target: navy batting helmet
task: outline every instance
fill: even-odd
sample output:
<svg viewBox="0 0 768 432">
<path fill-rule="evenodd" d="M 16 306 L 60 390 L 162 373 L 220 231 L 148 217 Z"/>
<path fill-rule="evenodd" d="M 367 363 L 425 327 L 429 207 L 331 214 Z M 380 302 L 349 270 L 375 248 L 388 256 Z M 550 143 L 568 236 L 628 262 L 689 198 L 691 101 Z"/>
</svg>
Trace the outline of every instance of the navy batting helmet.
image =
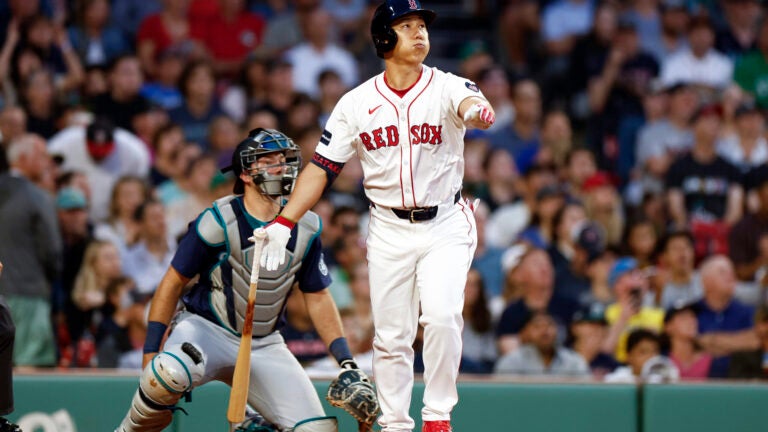
<svg viewBox="0 0 768 432">
<path fill-rule="evenodd" d="M 244 184 L 239 177 L 241 173 L 246 172 L 253 178 L 254 182 L 264 194 L 272 196 L 291 195 L 301 164 L 300 150 L 294 141 L 281 132 L 271 129 L 258 128 L 251 131 L 246 139 L 239 144 L 233 153 L 231 166 L 222 171 L 232 170 L 236 177 L 234 192 L 239 194 L 244 192 Z M 274 153 L 284 153 L 285 161 L 280 163 L 282 170 L 278 173 L 274 173 L 274 166 L 262 167 L 255 167 L 254 163 L 261 157 Z"/>
<path fill-rule="evenodd" d="M 384 58 L 384 54 L 394 49 L 397 42 L 397 36 L 391 26 L 392 22 L 408 14 L 417 13 L 424 19 L 426 25 L 429 26 L 436 19 L 436 14 L 433 10 L 423 9 L 419 0 L 387 0 L 378 6 L 374 14 L 371 25 L 371 34 L 378 57 Z"/>
</svg>

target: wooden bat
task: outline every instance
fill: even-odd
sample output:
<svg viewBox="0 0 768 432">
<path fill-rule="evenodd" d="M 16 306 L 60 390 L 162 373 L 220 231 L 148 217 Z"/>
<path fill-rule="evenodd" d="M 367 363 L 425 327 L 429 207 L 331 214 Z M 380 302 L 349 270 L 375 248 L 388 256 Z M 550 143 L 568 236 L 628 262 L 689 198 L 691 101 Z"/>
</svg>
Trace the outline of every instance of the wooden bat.
<svg viewBox="0 0 768 432">
<path fill-rule="evenodd" d="M 234 370 L 227 414 L 227 418 L 230 423 L 238 423 L 244 420 L 249 387 L 252 332 L 254 310 L 259 274 L 260 260 L 266 232 L 263 228 L 254 230 L 253 234 L 254 244 L 254 249 L 247 306 L 243 326 L 240 345 Z"/>
</svg>

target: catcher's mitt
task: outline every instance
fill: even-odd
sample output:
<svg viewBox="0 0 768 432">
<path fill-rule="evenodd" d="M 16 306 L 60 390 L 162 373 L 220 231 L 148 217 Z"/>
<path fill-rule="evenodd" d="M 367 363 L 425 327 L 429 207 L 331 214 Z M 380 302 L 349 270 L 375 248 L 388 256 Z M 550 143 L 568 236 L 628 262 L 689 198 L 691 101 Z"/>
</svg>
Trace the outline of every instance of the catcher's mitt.
<svg viewBox="0 0 768 432">
<path fill-rule="evenodd" d="M 380 408 L 373 385 L 365 373 L 358 369 L 344 369 L 340 373 L 330 384 L 326 398 L 331 405 L 342 408 L 352 415 L 358 421 L 361 431 L 371 430 L 373 424 L 380 412 Z"/>
</svg>

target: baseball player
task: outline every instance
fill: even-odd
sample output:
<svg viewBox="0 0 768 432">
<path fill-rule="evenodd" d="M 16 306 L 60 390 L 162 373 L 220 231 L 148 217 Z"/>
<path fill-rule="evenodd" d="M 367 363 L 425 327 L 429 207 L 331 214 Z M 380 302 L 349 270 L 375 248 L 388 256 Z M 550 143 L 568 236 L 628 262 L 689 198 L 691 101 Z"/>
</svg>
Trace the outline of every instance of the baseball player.
<svg viewBox="0 0 768 432">
<path fill-rule="evenodd" d="M 463 137 L 466 127 L 488 128 L 495 120 L 495 112 L 473 82 L 422 64 L 429 51 L 428 26 L 437 14 L 422 8 L 418 0 L 387 0 L 374 12 L 371 31 L 377 53 L 385 62 L 385 71 L 345 94 L 332 112 L 312 160 L 301 173 L 291 200 L 272 224 L 267 227 L 268 240 L 260 263 L 269 271 L 285 263 L 285 246 L 292 238 L 292 228 L 334 180 L 347 160 L 357 154 L 363 165 L 365 191 L 372 204 L 367 248 L 375 333 L 374 346 L 374 370 L 382 412 L 379 422 L 384 431 L 412 431 L 415 424 L 409 413 L 413 380 L 413 351 L 411 347 L 419 323 L 424 326 L 425 389 L 422 412 L 423 432 L 446 432 L 451 430 L 450 414 L 458 399 L 456 385 L 461 352 L 462 309 L 464 285 L 476 244 L 476 230 L 472 206 L 460 198 L 463 173 Z"/>
<path fill-rule="evenodd" d="M 231 168 L 236 176 L 235 194 L 219 199 L 197 217 L 181 241 L 170 266 L 152 300 L 144 352 L 144 370 L 127 414 L 118 428 L 118 432 L 161 431 L 171 422 L 176 402 L 193 388 L 214 380 L 231 383 L 248 297 L 250 272 L 254 248 L 250 238 L 254 229 L 264 226 L 278 214 L 285 201 L 283 197 L 291 193 L 300 167 L 300 150 L 291 139 L 276 130 L 255 129 L 234 151 Z M 279 431 L 312 432 L 337 432 L 337 418 L 326 416 L 313 385 L 277 330 L 283 322 L 284 305 L 294 283 L 298 283 L 313 324 L 335 358 L 346 369 L 357 369 L 342 331 L 338 313 L 327 287 L 330 281 L 321 251 L 319 217 L 310 211 L 299 220 L 292 231 L 292 240 L 285 249 L 290 258 L 285 264 L 260 274 L 254 316 L 248 403 Z M 196 274 L 200 280 L 189 289 L 184 288 Z M 176 314 L 177 303 L 181 298 L 184 308 Z M 169 325 L 170 331 L 165 344 L 161 343 Z"/>
</svg>

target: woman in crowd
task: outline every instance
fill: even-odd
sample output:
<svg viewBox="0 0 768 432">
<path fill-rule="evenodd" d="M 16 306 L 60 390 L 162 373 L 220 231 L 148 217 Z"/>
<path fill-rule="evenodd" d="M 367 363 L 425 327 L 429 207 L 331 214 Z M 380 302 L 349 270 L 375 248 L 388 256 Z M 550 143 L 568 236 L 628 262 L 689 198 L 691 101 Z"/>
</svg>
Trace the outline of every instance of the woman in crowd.
<svg viewBox="0 0 768 432">
<path fill-rule="evenodd" d="M 72 294 L 72 299 L 76 307 L 67 317 L 69 333 L 68 346 L 63 347 L 61 357 L 65 364 L 69 362 L 82 367 L 93 366 L 93 355 L 96 349 L 93 335 L 100 322 L 100 317 L 97 313 L 104 305 L 106 301 L 106 290 L 111 281 L 121 275 L 122 271 L 120 255 L 117 247 L 111 243 L 104 241 L 93 241 L 88 245 L 83 259 L 83 263 L 76 277 Z"/>
<path fill-rule="evenodd" d="M 120 29 L 110 23 L 110 2 L 106 0 L 83 0 L 78 3 L 76 19 L 76 25 L 69 27 L 68 34 L 73 47 L 86 67 L 94 65 L 105 65 L 118 56 L 127 53 L 130 48 L 125 36 Z"/>
<path fill-rule="evenodd" d="M 27 114 L 27 131 L 38 134 L 47 139 L 51 137 L 60 129 L 59 124 L 60 107 L 57 101 L 53 75 L 47 69 L 42 68 L 31 71 L 28 75 L 23 78 L 20 90 L 20 101 Z"/>
<path fill-rule="evenodd" d="M 176 124 L 180 125 L 184 132 L 186 141 L 197 144 L 204 152 L 209 148 L 208 138 L 208 125 L 218 116 L 223 114 L 220 108 L 215 92 L 215 81 L 214 70 L 209 63 L 202 61 L 196 61 L 188 64 L 183 71 L 179 79 L 179 88 L 183 96 L 183 102 L 181 106 L 172 110 L 168 114 L 171 121 Z"/>
<path fill-rule="evenodd" d="M 101 309 L 102 319 L 97 328 L 95 335 L 95 339 L 98 356 L 98 367 L 104 368 L 129 367 L 140 369 L 142 353 L 141 349 L 146 333 L 146 327 L 144 323 L 144 304 L 134 302 L 135 283 L 130 277 L 120 276 L 111 280 L 105 289 L 105 303 Z"/>
<path fill-rule="evenodd" d="M 484 282 L 479 271 L 475 269 L 470 269 L 465 287 L 464 305 L 462 315 L 464 319 L 464 327 L 462 333 L 463 349 L 461 363 L 461 371 L 469 373 L 491 373 L 497 356 L 495 336 L 490 312 L 485 294 Z"/>
<path fill-rule="evenodd" d="M 712 356 L 702 350 L 696 340 L 699 335 L 698 330 L 698 321 L 694 304 L 684 304 L 671 307 L 665 314 L 663 340 L 669 357 L 679 370 L 681 379 L 693 379 L 703 380 L 707 378 L 712 360 Z"/>
<path fill-rule="evenodd" d="M 141 178 L 130 176 L 126 176 L 121 178 L 115 183 L 110 200 L 109 216 L 106 222 L 100 223 L 95 227 L 94 237 L 100 240 L 107 241 L 118 247 L 122 255 L 137 240 L 138 228 L 133 218 L 135 210 L 149 197 L 149 190 L 145 181 Z"/>
<path fill-rule="evenodd" d="M 654 225 L 650 220 L 642 219 L 631 223 L 626 230 L 625 237 L 623 244 L 626 248 L 624 255 L 631 256 L 637 260 L 639 268 L 645 268 L 654 265 L 656 251 L 658 243 L 658 236 Z"/>
<path fill-rule="evenodd" d="M 534 246 L 539 248 L 546 249 L 550 246 L 554 238 L 554 220 L 555 216 L 563 206 L 565 202 L 565 196 L 559 185 L 548 185 L 540 189 L 536 194 L 536 199 L 530 224 L 519 236 L 519 240 L 528 242 Z"/>
</svg>

